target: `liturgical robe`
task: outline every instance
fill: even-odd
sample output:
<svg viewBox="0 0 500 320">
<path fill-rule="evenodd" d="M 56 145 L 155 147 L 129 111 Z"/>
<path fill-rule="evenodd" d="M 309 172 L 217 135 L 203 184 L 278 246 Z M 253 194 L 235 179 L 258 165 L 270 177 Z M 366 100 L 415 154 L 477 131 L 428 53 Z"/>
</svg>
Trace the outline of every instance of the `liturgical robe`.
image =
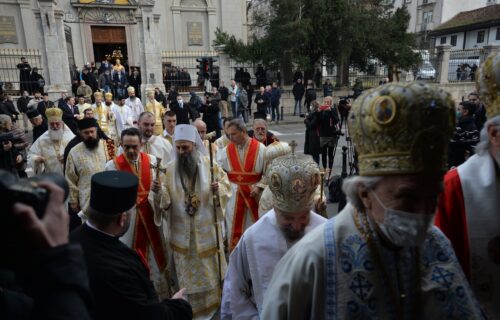
<svg viewBox="0 0 500 320">
<path fill-rule="evenodd" d="M 256 140 L 249 138 L 247 143 L 241 147 L 231 143 L 225 148 L 217 154 L 217 160 L 219 164 L 227 173 L 231 186 L 233 196 L 229 201 L 226 208 L 226 215 L 227 237 L 230 250 L 234 249 L 244 231 L 250 226 L 257 221 L 259 217 L 258 210 L 258 199 L 253 198 L 249 195 L 254 184 L 263 188 L 264 186 L 260 182 L 265 165 L 264 156 L 265 150 L 265 146 Z"/>
<path fill-rule="evenodd" d="M 276 212 L 272 209 L 246 230 L 230 257 L 230 261 L 224 284 L 223 301 L 221 316 L 221 320 L 238 319 L 259 319 L 259 315 L 262 310 L 264 295 L 271 279 L 275 267 L 283 256 L 295 243 L 289 241 L 284 237 L 276 220 Z M 326 219 L 311 211 L 310 222 L 305 229 L 305 235 L 325 222 Z"/>
<path fill-rule="evenodd" d="M 371 225 L 361 233 L 356 225 L 359 215 L 349 203 L 338 215 L 307 235 L 289 251 L 278 264 L 264 299 L 262 319 L 484 319 L 481 309 L 472 292 L 447 238 L 435 226 L 430 230 L 422 246 L 418 248 L 402 248 L 397 251 L 389 249 L 382 244 Z M 396 304 L 401 305 L 400 314 L 396 313 Z M 370 241 L 366 241 L 366 234 L 370 234 Z"/>
<path fill-rule="evenodd" d="M 488 154 L 481 155 L 476 154 L 457 168 L 450 171 L 444 177 L 444 191 L 441 196 L 435 221 L 437 225 L 451 241 L 463 269 L 471 282 L 474 292 L 489 318 L 494 319 L 500 319 L 500 172 L 493 158 Z"/>
</svg>

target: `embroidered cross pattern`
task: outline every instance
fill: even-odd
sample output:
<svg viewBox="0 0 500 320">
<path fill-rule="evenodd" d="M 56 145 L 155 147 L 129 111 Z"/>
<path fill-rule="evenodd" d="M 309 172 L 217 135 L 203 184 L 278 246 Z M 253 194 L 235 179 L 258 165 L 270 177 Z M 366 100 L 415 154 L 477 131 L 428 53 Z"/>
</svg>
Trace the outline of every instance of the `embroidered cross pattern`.
<svg viewBox="0 0 500 320">
<path fill-rule="evenodd" d="M 292 140 L 289 144 L 289 145 L 291 149 L 292 154 L 295 154 L 295 149 L 298 145 L 295 140 Z"/>
<path fill-rule="evenodd" d="M 372 291 L 373 285 L 367 280 L 366 280 L 364 276 L 359 273 L 354 276 L 354 277 L 349 287 L 360 299 L 364 301 L 370 293 Z"/>
<path fill-rule="evenodd" d="M 445 269 L 438 266 L 436 266 L 433 270 L 431 280 L 447 288 L 448 289 L 450 288 L 453 281 L 454 275 L 455 274 Z"/>
</svg>

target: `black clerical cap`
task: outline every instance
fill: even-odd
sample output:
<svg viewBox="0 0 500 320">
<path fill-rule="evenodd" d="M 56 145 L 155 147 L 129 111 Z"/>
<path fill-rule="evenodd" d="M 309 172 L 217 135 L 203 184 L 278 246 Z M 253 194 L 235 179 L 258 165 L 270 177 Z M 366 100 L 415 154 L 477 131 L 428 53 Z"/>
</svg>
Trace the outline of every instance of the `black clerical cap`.
<svg viewBox="0 0 500 320">
<path fill-rule="evenodd" d="M 91 208 L 104 214 L 110 214 L 110 215 L 122 213 L 130 209 L 135 205 L 136 201 L 138 185 L 138 179 L 134 174 L 123 171 L 104 171 L 93 175 L 91 179 L 91 183 L 90 206 Z"/>
<path fill-rule="evenodd" d="M 37 117 L 42 115 L 38 112 L 38 110 L 36 109 L 29 109 L 26 113 L 27 117 L 30 119 L 36 118 Z"/>
<path fill-rule="evenodd" d="M 98 127 L 97 121 L 93 118 L 84 118 L 78 121 L 78 128 L 80 131 L 83 130 L 93 127 Z"/>
<path fill-rule="evenodd" d="M 75 97 L 80 98 L 84 98 L 84 95 L 83 94 L 79 94 Z"/>
</svg>

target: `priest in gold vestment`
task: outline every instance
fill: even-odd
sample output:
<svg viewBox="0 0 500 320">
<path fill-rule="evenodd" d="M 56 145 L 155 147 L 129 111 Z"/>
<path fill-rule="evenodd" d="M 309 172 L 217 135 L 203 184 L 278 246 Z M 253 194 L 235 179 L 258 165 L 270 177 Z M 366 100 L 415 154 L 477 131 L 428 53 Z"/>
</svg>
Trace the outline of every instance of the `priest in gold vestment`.
<svg viewBox="0 0 500 320">
<path fill-rule="evenodd" d="M 223 220 L 223 209 L 226 203 L 231 196 L 231 189 L 226 173 L 213 161 L 213 179 L 212 181 L 210 158 L 199 151 L 202 143 L 200 138 L 195 128 L 189 125 L 178 125 L 175 130 L 175 141 L 177 161 L 173 161 L 168 164 L 165 177 L 162 181 L 163 190 L 156 202 L 164 211 L 163 216 L 170 229 L 169 241 L 173 251 L 173 259 L 176 276 L 180 288 L 187 288 L 187 300 L 192 304 L 194 319 L 211 319 L 219 307 L 221 298 L 221 283 L 227 266 L 222 247 L 221 234 L 221 224 Z M 218 196 L 214 206 L 214 194 Z M 217 227 L 214 221 L 217 216 Z"/>
<path fill-rule="evenodd" d="M 164 109 L 162 105 L 155 99 L 155 91 L 156 90 L 152 89 L 151 90 L 147 90 L 146 95 L 147 93 L 147 102 L 146 106 L 145 111 L 152 113 L 154 116 L 155 121 L 154 130 L 153 132 L 155 136 L 161 136 L 163 131 L 163 125 L 162 121 L 164 113 Z"/>
</svg>

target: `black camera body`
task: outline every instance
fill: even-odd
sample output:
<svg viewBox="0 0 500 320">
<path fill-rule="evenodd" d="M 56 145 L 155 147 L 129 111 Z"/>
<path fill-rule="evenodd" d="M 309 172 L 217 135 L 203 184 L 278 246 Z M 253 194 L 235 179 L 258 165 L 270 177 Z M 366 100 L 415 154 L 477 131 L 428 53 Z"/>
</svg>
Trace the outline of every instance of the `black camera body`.
<svg viewBox="0 0 500 320">
<path fill-rule="evenodd" d="M 54 183 L 64 190 L 66 199 L 69 193 L 69 187 L 64 177 L 58 174 L 44 174 L 36 176 L 32 178 L 24 179 L 19 179 L 8 171 L 0 170 L 0 203 L 5 204 L 10 212 L 14 203 L 21 203 L 29 206 L 33 208 L 39 218 L 42 218 L 49 200 L 49 191 L 44 188 L 38 186 L 37 182 L 44 181 L 49 181 Z"/>
</svg>

